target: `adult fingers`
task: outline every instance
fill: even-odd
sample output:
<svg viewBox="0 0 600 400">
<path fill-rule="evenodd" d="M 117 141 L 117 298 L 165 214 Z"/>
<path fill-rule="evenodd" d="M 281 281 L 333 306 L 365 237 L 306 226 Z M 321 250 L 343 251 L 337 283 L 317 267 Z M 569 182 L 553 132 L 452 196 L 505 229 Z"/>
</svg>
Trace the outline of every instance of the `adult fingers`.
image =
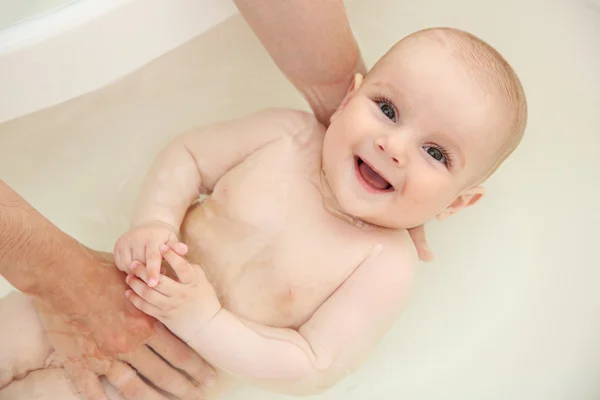
<svg viewBox="0 0 600 400">
<path fill-rule="evenodd" d="M 71 381 L 81 396 L 86 400 L 105 400 L 107 399 L 99 379 L 98 375 L 94 372 L 83 367 L 81 364 L 68 361 L 64 363 L 64 368 Z"/>
<path fill-rule="evenodd" d="M 197 386 L 181 372 L 172 367 L 163 359 L 147 346 L 140 346 L 133 354 L 129 354 L 123 359 L 129 363 L 134 368 L 148 381 L 165 392 L 180 398 L 200 398 L 201 394 L 200 388 Z"/>
<path fill-rule="evenodd" d="M 185 372 L 197 382 L 207 387 L 211 386 L 215 383 L 216 375 L 212 367 L 197 354 L 192 348 L 175 336 L 161 324 L 156 324 L 156 330 L 152 337 L 147 340 L 146 344 L 152 348 L 157 353 L 175 367 Z"/>
<path fill-rule="evenodd" d="M 135 371 L 128 365 L 122 362 L 117 361 L 112 364 L 106 375 L 107 380 L 128 400 L 167 400 L 167 398 L 159 393 L 142 380 Z"/>
<path fill-rule="evenodd" d="M 420 260 L 427 262 L 434 260 L 434 256 L 428 245 L 425 232 L 424 225 L 421 225 L 414 228 L 409 229 L 408 231 L 415 246 Z"/>
</svg>

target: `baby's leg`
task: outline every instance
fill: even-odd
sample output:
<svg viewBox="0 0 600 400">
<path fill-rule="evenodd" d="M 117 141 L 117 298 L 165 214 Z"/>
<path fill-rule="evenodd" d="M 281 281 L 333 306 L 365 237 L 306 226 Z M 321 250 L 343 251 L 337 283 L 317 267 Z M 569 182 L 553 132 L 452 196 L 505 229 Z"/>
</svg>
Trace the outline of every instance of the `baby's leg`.
<svg viewBox="0 0 600 400">
<path fill-rule="evenodd" d="M 16 380 L 4 388 L 0 390 L 0 400 L 80 400 L 83 398 L 75 393 L 62 368 L 47 368 L 30 372 L 23 380 Z M 105 379 L 101 379 L 108 400 L 125 400 Z"/>
<path fill-rule="evenodd" d="M 52 349 L 47 339 L 35 309 L 32 304 L 31 299 L 19 292 L 12 292 L 0 300 L 0 390 L 14 380 L 22 378 L 30 371 L 37 369 L 44 368 L 47 359 L 51 353 Z"/>
<path fill-rule="evenodd" d="M 0 390 L 0 400 L 54 400 L 58 399 L 63 400 L 81 400 L 80 397 L 74 394 L 68 381 L 62 369 L 58 368 L 36 370 L 31 372 L 23 379 L 16 380 Z"/>
<path fill-rule="evenodd" d="M 36 311 L 32 304 L 31 299 L 19 292 L 12 292 L 0 300 L 0 400 L 53 400 L 57 399 L 66 400 L 79 400 L 80 396 L 75 393 L 62 368 L 46 368 L 46 361 L 51 353 L 52 349 L 46 337 Z M 103 378 L 102 381 L 108 400 L 122 400 L 122 396 Z"/>
</svg>

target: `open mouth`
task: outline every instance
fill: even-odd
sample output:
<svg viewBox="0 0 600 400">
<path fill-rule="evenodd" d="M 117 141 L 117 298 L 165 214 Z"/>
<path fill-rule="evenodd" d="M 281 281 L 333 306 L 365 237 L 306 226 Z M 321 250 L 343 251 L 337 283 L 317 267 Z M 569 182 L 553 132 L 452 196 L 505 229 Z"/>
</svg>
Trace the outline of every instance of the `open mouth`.
<svg viewBox="0 0 600 400">
<path fill-rule="evenodd" d="M 394 189 L 391 184 L 376 171 L 367 163 L 359 157 L 355 157 L 355 162 L 356 172 L 358 177 L 362 184 L 367 187 L 370 191 L 380 192 L 384 192 L 393 191 Z"/>
</svg>

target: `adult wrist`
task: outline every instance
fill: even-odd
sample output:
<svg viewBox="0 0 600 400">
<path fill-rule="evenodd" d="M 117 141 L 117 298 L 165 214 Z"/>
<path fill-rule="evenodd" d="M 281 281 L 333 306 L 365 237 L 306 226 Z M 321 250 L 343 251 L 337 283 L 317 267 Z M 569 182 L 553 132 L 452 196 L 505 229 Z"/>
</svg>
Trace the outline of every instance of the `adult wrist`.
<svg viewBox="0 0 600 400">
<path fill-rule="evenodd" d="M 0 274 L 4 277 L 17 289 L 27 294 L 42 298 L 50 305 L 63 307 L 73 312 L 80 310 L 82 302 L 90 296 L 85 287 L 87 278 L 93 274 L 99 263 L 98 259 L 75 240 L 63 232 L 43 216 L 4 182 L 0 179 Z"/>
</svg>

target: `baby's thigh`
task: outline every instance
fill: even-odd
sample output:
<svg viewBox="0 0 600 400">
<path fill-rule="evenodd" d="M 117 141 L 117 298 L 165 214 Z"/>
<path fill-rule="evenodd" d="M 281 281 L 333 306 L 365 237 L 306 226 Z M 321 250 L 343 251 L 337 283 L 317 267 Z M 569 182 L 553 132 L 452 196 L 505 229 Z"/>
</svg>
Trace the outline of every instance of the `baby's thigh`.
<svg viewBox="0 0 600 400">
<path fill-rule="evenodd" d="M 4 388 L 0 390 L 0 400 L 7 400 L 11 399 L 18 400 L 52 400 L 56 399 L 67 400 L 79 400 L 79 398 L 71 389 L 63 371 L 61 368 L 49 368 L 47 369 L 42 369 L 30 372 L 24 379 L 14 381 Z"/>
<path fill-rule="evenodd" d="M 62 368 L 47 368 L 30 372 L 23 380 L 16 380 L 6 387 L 0 390 L 0 400 L 81 400 L 81 397 L 75 394 L 72 386 L 66 377 Z M 116 390 L 105 381 L 103 380 L 104 387 L 108 400 L 123 400 Z"/>
<path fill-rule="evenodd" d="M 25 376 L 27 372 L 36 369 L 43 368 L 46 360 L 52 351 L 30 298 L 18 292 L 12 292 L 0 300 L 0 388 L 4 386 L 13 380 Z"/>
</svg>

